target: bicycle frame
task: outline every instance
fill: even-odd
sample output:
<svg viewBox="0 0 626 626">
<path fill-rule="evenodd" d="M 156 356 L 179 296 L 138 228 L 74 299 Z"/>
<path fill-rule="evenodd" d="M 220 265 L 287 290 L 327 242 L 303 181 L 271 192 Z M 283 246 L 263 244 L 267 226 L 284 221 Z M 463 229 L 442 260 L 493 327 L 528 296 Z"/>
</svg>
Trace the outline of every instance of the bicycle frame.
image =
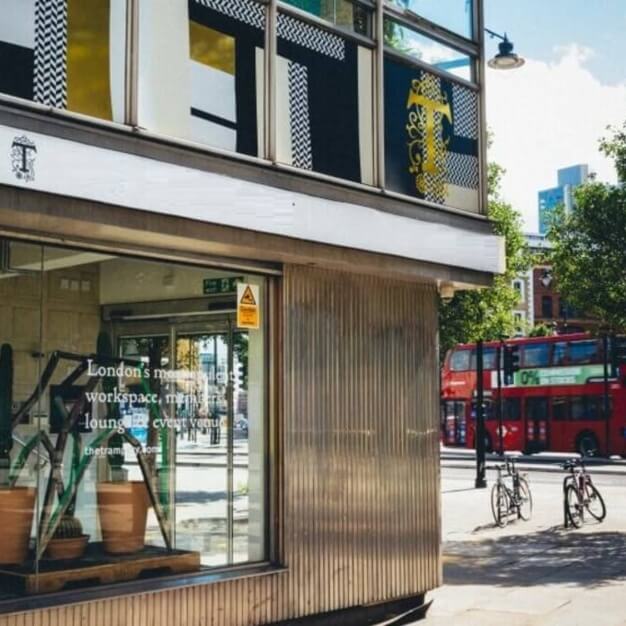
<svg viewBox="0 0 626 626">
<path fill-rule="evenodd" d="M 564 527 L 568 528 L 572 525 L 568 511 L 567 494 L 568 487 L 572 486 L 576 492 L 581 508 L 581 515 L 584 515 L 584 506 L 586 499 L 586 485 L 592 484 L 591 478 L 587 471 L 583 462 L 579 460 L 578 465 L 568 465 L 567 468 L 570 473 L 564 477 L 563 484 L 563 501 Z"/>
</svg>

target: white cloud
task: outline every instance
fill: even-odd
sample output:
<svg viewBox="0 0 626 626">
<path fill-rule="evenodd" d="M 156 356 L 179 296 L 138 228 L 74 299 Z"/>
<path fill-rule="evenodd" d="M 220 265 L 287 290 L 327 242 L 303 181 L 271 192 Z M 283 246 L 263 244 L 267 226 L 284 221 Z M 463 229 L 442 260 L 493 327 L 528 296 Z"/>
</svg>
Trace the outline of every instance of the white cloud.
<svg viewBox="0 0 626 626">
<path fill-rule="evenodd" d="M 522 68 L 511 71 L 489 70 L 487 76 L 487 122 L 494 135 L 494 142 L 488 157 L 507 168 L 502 188 L 503 194 L 525 218 L 526 230 L 537 232 L 537 192 L 541 189 L 557 186 L 556 169 L 570 165 L 586 162 L 602 181 L 615 182 L 615 172 L 611 162 L 598 152 L 598 139 L 606 134 L 605 129 L 608 124 L 620 125 L 626 117 L 626 81 L 618 85 L 606 85 L 597 80 L 584 65 L 594 51 L 574 45 L 555 50 L 556 60 L 549 63 L 528 59 Z"/>
</svg>

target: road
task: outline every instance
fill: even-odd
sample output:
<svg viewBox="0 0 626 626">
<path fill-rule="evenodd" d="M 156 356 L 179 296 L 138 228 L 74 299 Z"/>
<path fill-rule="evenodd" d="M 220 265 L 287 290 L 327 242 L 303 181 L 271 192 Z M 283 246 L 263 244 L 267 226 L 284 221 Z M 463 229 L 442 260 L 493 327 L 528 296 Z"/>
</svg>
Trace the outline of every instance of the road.
<svg viewBox="0 0 626 626">
<path fill-rule="evenodd" d="M 491 515 L 489 497 L 495 472 L 488 471 L 488 489 L 474 489 L 474 468 L 471 463 L 464 467 L 442 467 L 442 503 L 444 586 L 431 594 L 434 604 L 423 626 L 487 626 L 505 623 L 509 626 L 557 626 L 564 625 L 625 626 L 626 616 L 622 599 L 626 593 L 626 475 L 591 471 L 607 503 L 608 515 L 604 524 L 589 524 L 580 530 L 563 530 L 561 488 L 564 473 L 551 466 L 546 472 L 535 465 L 529 475 L 534 501 L 533 519 L 529 522 L 515 522 L 502 529 L 495 527 Z"/>
</svg>

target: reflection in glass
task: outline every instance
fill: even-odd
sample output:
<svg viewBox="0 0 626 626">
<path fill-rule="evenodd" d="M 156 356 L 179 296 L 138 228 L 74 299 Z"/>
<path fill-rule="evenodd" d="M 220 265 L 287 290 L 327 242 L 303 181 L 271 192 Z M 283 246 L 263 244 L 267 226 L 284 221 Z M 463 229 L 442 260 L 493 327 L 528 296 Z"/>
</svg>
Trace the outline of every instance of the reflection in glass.
<svg viewBox="0 0 626 626">
<path fill-rule="evenodd" d="M 238 331 L 235 327 L 233 293 L 205 293 L 206 285 L 215 282 L 227 290 L 244 278 L 206 269 L 121 258 L 98 252 L 13 243 L 4 240 L 0 242 L 0 464 L 0 524 L 12 549 L 0 551 L 0 598 L 59 591 L 70 586 L 121 582 L 141 577 L 197 571 L 201 567 L 265 559 L 264 331 Z M 263 296 L 263 279 L 245 277 L 259 285 Z"/>
<path fill-rule="evenodd" d="M 176 368 L 180 372 L 196 373 L 185 380 L 179 379 L 176 392 L 176 412 L 178 425 L 176 497 L 177 509 L 176 544 L 178 548 L 200 552 L 203 565 L 221 565 L 229 562 L 228 469 L 229 454 L 227 433 L 229 418 L 230 389 L 229 384 L 229 346 L 227 333 L 216 334 L 178 335 Z"/>
<path fill-rule="evenodd" d="M 471 38 L 472 34 L 472 16 L 473 4 L 472 0 L 386 0 L 391 4 L 401 9 L 406 9 L 434 23 L 465 37 Z"/>
<path fill-rule="evenodd" d="M 386 45 L 395 50 L 459 77 L 468 80 L 472 80 L 472 65 L 471 58 L 455 49 L 419 33 L 389 18 L 385 18 L 384 27 L 384 40 Z"/>
<path fill-rule="evenodd" d="M 346 30 L 350 30 L 362 35 L 371 36 L 371 10 L 353 0 L 282 0 L 287 4 L 308 12 Z"/>
</svg>

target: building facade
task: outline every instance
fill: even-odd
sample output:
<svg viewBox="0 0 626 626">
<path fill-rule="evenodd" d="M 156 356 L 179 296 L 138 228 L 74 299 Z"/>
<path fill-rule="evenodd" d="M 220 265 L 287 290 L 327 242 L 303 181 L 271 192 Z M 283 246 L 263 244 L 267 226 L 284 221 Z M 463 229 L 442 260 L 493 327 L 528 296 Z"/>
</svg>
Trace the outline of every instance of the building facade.
<svg viewBox="0 0 626 626">
<path fill-rule="evenodd" d="M 534 234 L 527 234 L 525 238 L 530 251 L 534 255 L 536 262 L 528 271 L 514 279 L 513 286 L 520 294 L 520 298 L 513 312 L 514 316 L 519 321 L 518 335 L 522 336 L 528 334 L 536 324 L 550 327 L 554 333 L 559 334 L 597 330 L 597 321 L 578 311 L 566 302 L 559 292 L 548 257 L 551 245 L 545 236 Z"/>
<path fill-rule="evenodd" d="M 411 600 L 415 604 L 441 582 L 437 335 L 438 291 L 487 284 L 504 268 L 503 246 L 486 219 L 482 2 L 419 2 L 228 0 L 94 0 L 88 12 L 78 0 L 0 0 L 0 332 L 0 522 L 6 549 L 0 556 L 0 624 L 212 624 L 256 626 L 345 609 Z"/>
<path fill-rule="evenodd" d="M 557 173 L 558 181 L 557 187 L 538 191 L 539 234 L 546 235 L 550 227 L 550 223 L 554 212 L 559 206 L 564 206 L 566 211 L 571 211 L 574 199 L 573 194 L 576 187 L 585 183 L 589 177 L 589 172 L 588 165 L 581 164 L 559 169 Z"/>
</svg>

